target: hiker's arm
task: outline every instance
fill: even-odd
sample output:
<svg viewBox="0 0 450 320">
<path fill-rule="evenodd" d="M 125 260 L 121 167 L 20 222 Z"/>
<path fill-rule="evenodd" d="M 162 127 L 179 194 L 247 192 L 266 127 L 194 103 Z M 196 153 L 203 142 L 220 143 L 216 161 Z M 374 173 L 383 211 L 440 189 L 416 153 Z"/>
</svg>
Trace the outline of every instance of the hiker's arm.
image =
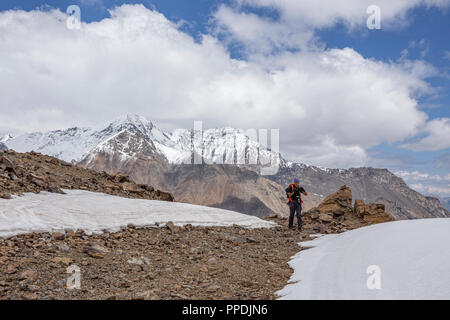
<svg viewBox="0 0 450 320">
<path fill-rule="evenodd" d="M 302 194 L 306 196 L 309 194 L 305 191 L 303 191 Z"/>
</svg>

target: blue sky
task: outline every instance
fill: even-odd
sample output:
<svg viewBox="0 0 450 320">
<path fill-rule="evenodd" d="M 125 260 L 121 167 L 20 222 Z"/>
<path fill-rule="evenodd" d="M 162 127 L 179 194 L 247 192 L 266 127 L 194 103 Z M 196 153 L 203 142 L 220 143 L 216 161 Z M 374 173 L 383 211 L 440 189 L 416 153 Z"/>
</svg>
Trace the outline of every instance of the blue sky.
<svg viewBox="0 0 450 320">
<path fill-rule="evenodd" d="M 377 139 L 368 137 L 351 144 L 334 137 L 334 130 L 323 136 L 332 140 L 330 150 L 335 150 L 337 159 L 316 156 L 321 152 L 328 152 L 325 147 L 302 157 L 307 152 L 312 149 L 311 145 L 296 146 L 293 139 L 285 139 L 286 153 L 296 160 L 330 166 L 352 166 L 360 164 L 388 168 L 395 172 L 403 172 L 404 178 L 422 192 L 450 196 L 449 160 L 450 152 L 447 135 L 450 115 L 450 9 L 447 3 L 441 7 L 405 4 L 406 9 L 388 6 L 388 2 L 380 1 L 382 26 L 380 30 L 368 30 L 364 25 L 367 13 L 358 14 L 351 8 L 330 8 L 330 2 L 324 3 L 324 13 L 337 18 L 335 22 L 328 22 L 314 11 L 307 15 L 301 10 L 295 15 L 296 5 L 287 0 L 282 2 L 285 6 L 259 6 L 247 0 L 240 6 L 233 1 L 179 0 L 129 1 L 108 0 L 56 1 L 28 0 L 24 1 L 2 0 L 0 4 L 0 12 L 5 10 L 46 11 L 58 7 L 63 13 L 70 4 L 80 5 L 82 21 L 88 24 L 98 22 L 110 17 L 109 9 L 126 4 L 142 4 L 148 9 L 163 14 L 166 19 L 172 22 L 182 22 L 177 29 L 193 38 L 195 42 L 202 46 L 203 36 L 207 34 L 219 42 L 216 55 L 223 49 L 230 59 L 254 63 L 263 69 L 270 69 L 274 65 L 288 63 L 278 57 L 299 52 L 307 52 L 318 51 L 325 56 L 334 48 L 342 55 L 345 48 L 352 48 L 356 58 L 358 54 L 364 62 L 382 63 L 386 73 L 379 77 L 396 77 L 397 73 L 391 73 L 390 65 L 401 68 L 402 76 L 408 77 L 409 70 L 414 81 L 411 85 L 414 89 L 402 88 L 417 105 L 411 113 L 411 122 L 418 121 L 416 128 L 406 128 L 401 134 L 394 130 L 392 136 L 399 136 L 391 141 L 388 133 L 383 137 L 380 132 L 396 126 L 396 122 L 386 122 L 385 128 L 381 117 L 379 127 L 373 131 L 373 136 L 381 136 Z M 214 119 L 214 115 L 207 115 L 204 120 L 211 119 L 211 125 L 222 125 L 243 126 L 248 125 L 240 119 L 227 118 L 226 123 Z M 144 115 L 157 120 L 171 122 L 167 115 L 151 110 Z M 67 118 L 61 118 L 59 122 L 41 125 L 43 129 L 51 129 L 58 125 L 73 125 Z M 361 162 L 353 162 L 340 155 L 340 150 L 349 154 L 355 150 L 355 158 L 361 155 Z M 282 134 L 287 122 L 279 121 L 271 127 L 279 126 Z M 10 123 L 0 117 L 0 127 L 11 127 Z M 71 118 L 92 124 L 87 120 L 78 115 Z M 253 120 L 249 125 L 269 123 Z M 53 100 L 49 98 L 42 104 L 51 105 Z M 199 115 L 190 114 L 185 117 L 190 120 Z M 441 141 L 440 147 L 433 147 L 434 141 Z M 315 41 L 313 51 L 310 43 L 313 36 Z M 344 118 L 353 109 L 345 109 Z M 429 119 L 420 119 L 419 111 Z M 298 121 L 293 119 L 291 123 L 303 123 L 300 117 Z M 39 123 L 27 129 L 39 129 Z M 401 114 L 394 112 L 393 117 L 401 118 Z M 55 104 L 52 110 L 59 108 L 61 103 Z M 143 113 L 138 108 L 129 111 Z M 411 110 L 407 102 L 404 110 Z M 298 105 L 305 100 L 300 96 Z M 178 118 L 177 124 L 185 123 Z M 270 34 L 273 30 L 277 30 L 274 36 Z M 414 64 L 414 69 L 410 69 L 409 64 Z M 306 101 L 314 104 L 315 99 Z M 299 22 L 306 17 L 306 23 Z M 248 33 L 245 29 L 257 31 Z M 342 101 L 349 101 L 346 96 Z M 344 129 L 335 131 L 341 133 Z M 339 6 L 338 0 L 334 5 Z"/>
</svg>

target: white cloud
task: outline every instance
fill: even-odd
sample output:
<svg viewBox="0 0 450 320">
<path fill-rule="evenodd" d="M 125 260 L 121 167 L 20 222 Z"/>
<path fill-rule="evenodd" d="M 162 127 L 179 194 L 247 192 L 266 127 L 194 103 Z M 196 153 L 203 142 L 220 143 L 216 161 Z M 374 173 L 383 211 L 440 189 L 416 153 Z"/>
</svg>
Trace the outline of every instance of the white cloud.
<svg viewBox="0 0 450 320">
<path fill-rule="evenodd" d="M 405 171 L 396 171 L 395 174 L 407 180 L 413 180 L 417 181 L 424 180 L 429 180 L 437 182 L 450 182 L 450 174 L 445 175 L 447 176 L 434 175 L 430 175 L 430 174 L 417 171 L 411 171 L 413 172 Z"/>
<path fill-rule="evenodd" d="M 367 158 L 365 150 L 384 141 L 396 142 L 415 135 L 426 122 L 426 114 L 418 109 L 416 97 L 430 89 L 424 79 L 435 71 L 431 66 L 419 61 L 402 61 L 398 63 L 386 63 L 365 58 L 351 48 L 281 53 L 275 56 L 253 55 L 247 61 L 231 59 L 226 47 L 211 35 L 204 35 L 201 42 L 197 43 L 161 14 L 147 9 L 141 5 L 124 5 L 111 11 L 111 18 L 91 23 L 83 23 L 81 30 L 68 30 L 65 23 L 66 15 L 58 11 L 42 12 L 7 11 L 0 14 L 0 86 L 5 94 L 0 95 L 0 126 L 26 130 L 58 129 L 75 125 L 92 125 L 126 113 L 142 114 L 152 119 L 171 119 L 175 125 L 196 119 L 204 121 L 204 127 L 229 125 L 240 128 L 281 128 L 281 149 L 297 159 L 325 166 L 343 167 L 364 165 Z"/>
<path fill-rule="evenodd" d="M 424 58 L 429 52 L 429 44 L 426 40 L 422 38 L 420 41 L 410 41 L 408 45 L 408 47 L 401 51 L 401 58 L 404 59 L 409 55 L 410 51 L 410 50 L 414 50 L 414 49 L 418 51 L 421 58 Z"/>
<path fill-rule="evenodd" d="M 426 195 L 430 195 L 440 197 L 445 197 L 450 196 L 450 174 L 444 175 L 440 175 L 436 174 L 432 175 L 427 173 L 416 171 L 396 171 L 395 174 L 400 177 L 403 178 L 408 185 L 415 190 Z"/>
<path fill-rule="evenodd" d="M 229 6 L 222 5 L 214 16 L 221 32 L 225 31 L 236 40 L 241 41 L 247 40 L 244 44 L 252 51 L 255 45 L 259 45 L 258 50 L 272 44 L 281 47 L 296 45 L 300 48 L 304 48 L 308 41 L 313 39 L 313 30 L 332 27 L 339 23 L 343 23 L 350 29 L 365 28 L 369 15 L 366 9 L 371 5 L 377 5 L 381 11 L 381 28 L 386 29 L 401 26 L 408 23 L 407 17 L 410 10 L 419 6 L 445 9 L 449 7 L 450 0 L 379 0 L 375 2 L 371 0 L 343 0 L 339 1 L 331 0 L 314 1 L 306 0 L 235 0 L 233 5 Z M 278 12 L 279 19 L 274 21 L 268 21 L 245 12 L 245 7 L 258 8 L 268 8 Z"/>
<path fill-rule="evenodd" d="M 417 183 L 415 184 L 411 184 L 411 188 L 423 194 L 428 195 L 439 197 L 449 197 L 450 195 L 450 184 L 446 186 L 436 186 L 427 184 Z"/>
<path fill-rule="evenodd" d="M 423 130 L 426 134 L 426 136 L 414 142 L 401 145 L 403 148 L 408 149 L 415 151 L 437 151 L 446 149 L 450 147 L 450 118 L 438 118 L 427 122 Z"/>
</svg>

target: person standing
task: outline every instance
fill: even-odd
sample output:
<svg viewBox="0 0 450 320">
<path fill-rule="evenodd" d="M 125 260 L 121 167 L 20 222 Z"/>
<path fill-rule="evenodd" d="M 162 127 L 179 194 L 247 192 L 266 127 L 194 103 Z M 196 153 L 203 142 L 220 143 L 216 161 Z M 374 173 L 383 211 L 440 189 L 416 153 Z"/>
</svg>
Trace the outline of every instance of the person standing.
<svg viewBox="0 0 450 320">
<path fill-rule="evenodd" d="M 296 214 L 298 226 L 298 230 L 301 231 L 302 227 L 302 218 L 301 214 L 302 208 L 302 203 L 301 194 L 307 196 L 307 193 L 304 188 L 299 185 L 300 182 L 298 178 L 295 178 L 293 184 L 289 185 L 286 191 L 289 200 L 288 204 L 290 209 L 289 223 L 288 227 L 293 228 L 294 216 Z"/>
</svg>

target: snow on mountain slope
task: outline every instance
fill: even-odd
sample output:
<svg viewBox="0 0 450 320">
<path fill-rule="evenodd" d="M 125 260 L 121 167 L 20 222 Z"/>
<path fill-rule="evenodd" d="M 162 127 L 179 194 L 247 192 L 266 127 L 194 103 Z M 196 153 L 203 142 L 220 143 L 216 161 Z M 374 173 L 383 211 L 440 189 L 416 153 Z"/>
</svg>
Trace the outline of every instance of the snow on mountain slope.
<svg viewBox="0 0 450 320">
<path fill-rule="evenodd" d="M 179 226 L 190 224 L 197 226 L 230 226 L 237 225 L 248 228 L 265 228 L 274 226 L 275 224 L 255 217 L 226 210 L 180 203 L 151 200 L 130 199 L 99 193 L 77 190 L 65 190 L 66 195 L 43 192 L 39 194 L 28 194 L 8 200 L 0 198 L 0 237 L 7 237 L 19 234 L 34 232 L 47 232 L 60 231 L 66 229 L 81 229 L 88 233 L 99 233 L 104 230 L 117 231 L 129 224 L 133 224 L 138 227 L 155 225 L 155 223 L 164 224 L 170 221 Z"/>
<path fill-rule="evenodd" d="M 172 140 L 176 145 L 178 149 L 186 152 L 190 152 L 193 146 L 196 153 L 203 156 L 208 162 L 218 164 L 270 164 L 271 160 L 279 160 L 279 154 L 270 150 L 269 146 L 263 146 L 258 141 L 262 140 L 262 136 L 258 138 L 256 131 L 250 131 L 228 127 L 223 128 L 216 128 L 204 130 L 202 136 L 198 138 L 191 139 L 194 135 L 194 131 L 181 129 L 176 130 L 170 135 Z"/>
<path fill-rule="evenodd" d="M 65 130 L 60 130 L 42 133 L 43 132 L 37 132 L 20 135 L 6 141 L 5 143 L 9 148 L 19 152 L 26 152 L 34 150 L 34 151 L 54 156 L 68 162 L 79 159 L 82 155 L 86 153 L 96 146 L 101 140 L 101 138 L 94 135 L 93 129 L 87 128 L 78 128 L 76 127 Z"/>
<path fill-rule="evenodd" d="M 296 282 L 288 285 L 278 293 L 282 299 L 450 299 L 450 293 L 450 219 L 425 219 L 417 220 L 399 221 L 380 224 L 353 230 L 341 234 L 329 235 L 311 241 L 300 243 L 304 247 L 313 247 L 298 253 L 292 258 L 290 265 L 295 270 L 290 282 Z M 369 266 L 376 266 L 380 272 L 375 274 L 367 271 Z M 372 288 L 378 274 L 380 289 Z"/>
<path fill-rule="evenodd" d="M 3 143 L 4 143 L 9 140 L 13 138 L 14 137 L 10 134 L 6 134 L 1 137 L 0 138 L 0 142 Z"/>
<path fill-rule="evenodd" d="M 210 129 L 203 131 L 203 136 L 198 139 L 194 139 L 193 130 L 183 129 L 178 129 L 171 133 L 164 132 L 144 117 L 136 115 L 126 115 L 110 122 L 93 128 L 72 128 L 65 130 L 59 130 L 42 133 L 38 132 L 25 134 L 14 137 L 5 138 L 5 142 L 8 147 L 18 152 L 35 151 L 54 156 L 69 162 L 73 160 L 77 162 L 83 159 L 91 152 L 99 148 L 119 134 L 125 131 L 142 134 L 152 141 L 158 153 L 165 156 L 169 163 L 177 164 L 190 163 L 192 152 L 202 155 L 205 160 L 214 163 L 234 163 L 243 164 L 270 163 L 270 160 L 278 158 L 278 154 L 265 149 L 257 142 L 256 131 L 253 140 L 249 138 L 245 131 L 231 128 Z M 131 153 L 139 153 L 139 145 L 129 149 Z"/>
</svg>

